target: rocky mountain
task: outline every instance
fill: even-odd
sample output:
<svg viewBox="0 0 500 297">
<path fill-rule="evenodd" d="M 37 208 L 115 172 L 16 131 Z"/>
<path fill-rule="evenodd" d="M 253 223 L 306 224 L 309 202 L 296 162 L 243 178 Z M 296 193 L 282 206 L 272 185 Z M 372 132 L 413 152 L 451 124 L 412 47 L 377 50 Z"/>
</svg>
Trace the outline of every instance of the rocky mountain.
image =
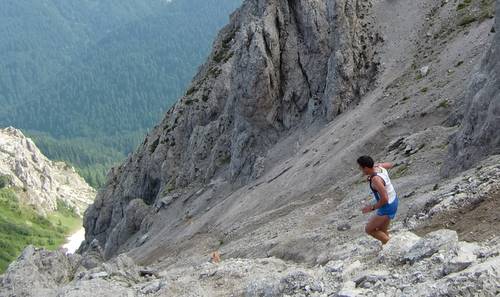
<svg viewBox="0 0 500 297">
<path fill-rule="evenodd" d="M 0 129 L 0 173 L 10 185 L 22 189 L 24 194 L 20 196 L 25 204 L 31 205 L 42 213 L 48 213 L 57 209 L 58 200 L 65 202 L 69 206 L 74 207 L 77 212 L 82 214 L 89 205 L 93 202 L 96 192 L 77 173 L 74 168 L 62 162 L 51 161 L 41 153 L 32 140 L 24 136 L 20 130 L 11 127 Z"/>
<path fill-rule="evenodd" d="M 87 214 L 85 225 L 91 242 L 94 235 L 105 247 L 106 255 L 111 256 L 130 236 L 125 216 L 129 202 L 141 213 L 162 199 L 169 204 L 172 196 L 198 196 L 210 181 L 222 181 L 216 186 L 234 189 L 261 175 L 266 157 L 266 151 L 291 129 L 306 126 L 315 119 L 324 120 L 345 110 L 367 90 L 376 73 L 377 63 L 373 61 L 374 47 L 379 40 L 378 34 L 368 31 L 368 17 L 364 19 L 368 4 L 346 2 L 273 2 L 247 1 L 232 17 L 230 24 L 219 34 L 212 53 L 184 97 L 169 111 L 164 119 L 148 136 L 138 151 L 113 173 L 107 186 Z M 180 220 L 184 215 L 191 216 L 212 204 L 193 198 L 193 206 L 184 208 L 185 214 L 178 212 L 175 216 Z"/>
<path fill-rule="evenodd" d="M 464 1 L 246 0 L 218 36 L 212 54 L 194 79 L 190 88 L 125 163 L 111 171 L 107 184 L 85 214 L 86 240 L 80 249 L 80 255 L 68 256 L 29 247 L 0 279 L 1 291 L 6 295 L 75 296 L 81 294 L 149 296 L 499 296 L 500 245 L 498 208 L 500 204 L 500 160 L 497 135 L 498 120 L 497 55 L 500 46 L 499 29 L 500 1 Z M 356 157 L 368 153 L 377 159 L 393 161 L 397 166 L 389 172 L 401 200 L 398 214 L 391 227 L 391 240 L 384 248 L 363 233 L 367 217 L 360 212 L 369 195 L 365 180 L 357 171 Z"/>
</svg>

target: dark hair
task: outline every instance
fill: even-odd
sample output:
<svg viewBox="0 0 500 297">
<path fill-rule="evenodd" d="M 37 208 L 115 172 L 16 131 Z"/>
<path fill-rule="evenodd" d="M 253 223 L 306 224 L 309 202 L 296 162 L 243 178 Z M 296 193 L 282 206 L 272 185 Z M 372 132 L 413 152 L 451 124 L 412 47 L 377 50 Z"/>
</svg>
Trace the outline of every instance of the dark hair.
<svg viewBox="0 0 500 297">
<path fill-rule="evenodd" d="M 362 156 L 357 159 L 357 163 L 362 167 L 369 168 L 373 168 L 374 164 L 374 163 L 373 159 L 369 156 Z"/>
</svg>

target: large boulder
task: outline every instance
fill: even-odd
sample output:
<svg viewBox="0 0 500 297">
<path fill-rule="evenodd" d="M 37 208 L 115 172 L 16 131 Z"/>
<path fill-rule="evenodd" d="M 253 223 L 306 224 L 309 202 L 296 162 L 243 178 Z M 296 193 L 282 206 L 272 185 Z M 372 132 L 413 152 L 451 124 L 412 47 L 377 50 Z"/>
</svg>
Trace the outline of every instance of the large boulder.
<svg viewBox="0 0 500 297">
<path fill-rule="evenodd" d="M 411 296 L 433 297 L 444 296 L 500 296 L 500 279 L 499 275 L 500 267 L 500 257 L 495 257 L 489 259 L 482 263 L 473 265 L 462 271 L 451 274 L 439 280 L 423 283 L 413 287 L 408 291 Z"/>
<path fill-rule="evenodd" d="M 402 262 L 403 258 L 414 245 L 419 241 L 420 237 L 409 231 L 405 231 L 392 236 L 388 243 L 384 245 L 382 250 L 379 254 L 379 261 L 385 263 L 389 263 Z"/>
<path fill-rule="evenodd" d="M 1 281 L 0 286 L 0 292 L 7 294 L 7 296 L 52 296 L 55 289 L 66 284 L 72 280 L 75 272 L 82 258 L 78 255 L 65 255 L 63 251 L 47 251 L 42 249 L 38 249 L 32 246 L 27 246 L 17 260 L 10 264 Z"/>
<path fill-rule="evenodd" d="M 413 263 L 427 257 L 431 256 L 442 248 L 446 246 L 450 247 L 454 244 L 458 242 L 458 236 L 456 231 L 446 229 L 442 229 L 429 233 L 417 241 L 406 253 L 403 258 L 405 262 Z"/>
<path fill-rule="evenodd" d="M 460 271 L 465 269 L 474 263 L 477 259 L 477 254 L 480 248 L 477 244 L 473 243 L 463 242 L 459 242 L 456 247 L 452 250 L 453 256 L 445 263 L 444 270 L 444 274 L 449 274 Z"/>
</svg>

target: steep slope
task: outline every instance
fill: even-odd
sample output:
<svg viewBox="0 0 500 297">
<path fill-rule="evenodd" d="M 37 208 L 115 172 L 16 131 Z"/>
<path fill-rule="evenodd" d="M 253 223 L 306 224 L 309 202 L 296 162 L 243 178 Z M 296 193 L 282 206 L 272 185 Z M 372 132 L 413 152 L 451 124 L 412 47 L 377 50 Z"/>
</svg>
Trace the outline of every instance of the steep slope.
<svg viewBox="0 0 500 297">
<path fill-rule="evenodd" d="M 82 255 L 68 258 L 58 252 L 48 253 L 29 248 L 0 281 L 5 292 L 29 292 L 40 287 L 46 274 L 36 273 L 29 277 L 19 277 L 41 269 L 52 269 L 59 272 L 46 281 L 45 292 L 65 296 L 88 292 L 108 296 L 119 294 L 141 296 L 496 296 L 500 293 L 499 219 L 497 212 L 481 212 L 486 208 L 498 209 L 500 186 L 500 156 L 494 154 L 449 178 L 444 178 L 438 170 L 448 156 L 449 138 L 460 130 L 455 112 L 465 114 L 467 84 L 493 39 L 491 12 L 495 10 L 493 1 L 472 0 L 458 3 L 451 1 L 269 1 L 247 0 L 221 33 L 211 57 L 194 80 L 193 86 L 124 165 L 114 169 L 107 186 L 85 216 L 86 242 L 81 249 Z M 354 162 L 360 154 L 371 154 L 378 160 L 393 160 L 397 165 L 390 173 L 401 200 L 398 214 L 391 227 L 391 241 L 382 251 L 378 242 L 363 233 L 367 218 L 359 209 L 368 202 L 368 189 Z M 286 101 L 279 95 L 302 94 L 307 108 L 301 111 L 297 120 L 292 120 L 299 101 Z M 315 47 L 317 39 L 317 28 L 324 28 L 334 39 L 330 47 Z M 313 81 L 324 82 L 317 110 L 307 93 L 317 94 Z M 280 39 L 272 39 L 259 24 L 278 24 Z M 278 79 L 269 70 L 276 65 L 267 58 L 280 56 Z M 213 251 L 220 252 L 222 263 L 208 263 Z M 299 50 L 289 56 L 290 50 L 307 48 L 308 64 Z M 214 147 L 230 152 L 214 162 L 217 157 Z M 339 61 L 363 61 L 358 54 L 367 58 L 368 63 L 343 63 Z M 233 37 L 233 24 L 240 24 Z M 276 44 L 277 55 L 269 54 Z M 262 45 L 255 46 L 261 33 Z M 328 76 L 334 85 L 328 89 Z M 220 112 L 229 119 L 218 119 Z M 492 42 L 492 52 L 499 44 Z M 110 259 L 101 265 L 102 257 Z M 363 52 L 363 39 L 368 42 Z"/>
<path fill-rule="evenodd" d="M 465 168 L 469 168 L 474 165 L 477 161 L 482 159 L 491 154 L 500 154 L 500 135 L 499 131 L 500 127 L 500 34 L 496 34 L 491 47 L 481 65 L 479 72 L 472 77 L 470 83 L 469 90 L 466 95 L 466 101 L 464 110 L 465 114 L 462 123 L 461 128 L 454 136 L 450 148 L 450 155 L 443 169 L 443 173 L 447 175 L 451 173 L 455 173 Z M 500 32 L 500 22 L 496 22 L 495 26 L 491 30 L 495 32 Z M 497 4 L 497 16 L 500 7 Z"/>
<path fill-rule="evenodd" d="M 39 150 L 31 139 L 25 137 L 19 130 L 10 127 L 8 128 L 0 129 L 0 175 L 3 176 L 10 185 L 24 190 L 24 195 L 22 195 L 22 203 L 30 205 L 42 213 L 48 213 L 56 210 L 60 201 L 69 206 L 74 207 L 79 214 L 83 214 L 84 210 L 93 202 L 96 192 L 76 173 L 74 169 L 62 162 L 54 162 L 46 158 Z"/>
<path fill-rule="evenodd" d="M 376 72 L 376 63 L 372 61 L 374 44 L 378 41 L 376 34 L 368 32 L 366 22 L 362 20 L 368 4 L 354 1 L 326 2 L 275 2 L 247 1 L 232 17 L 230 24 L 220 33 L 208 62 L 203 66 L 187 93 L 167 114 L 163 121 L 152 131 L 136 153 L 114 172 L 105 190 L 87 214 L 85 222 L 89 243 L 95 235 L 106 247 L 107 254 L 112 255 L 128 235 L 124 214 L 130 201 L 139 198 L 132 204 L 142 209 L 176 189 L 180 191 L 195 182 L 206 183 L 217 177 L 227 182 L 244 183 L 258 175 L 259 160 L 265 155 L 266 150 L 290 129 L 314 120 L 332 116 L 347 109 L 351 102 L 356 102 L 367 89 Z"/>
<path fill-rule="evenodd" d="M 106 258 L 141 245 L 135 255 L 145 261 L 183 251 L 189 254 L 188 248 L 213 248 L 217 243 L 239 238 L 246 242 L 248 233 L 273 220 L 275 215 L 288 213 L 309 199 L 319 199 L 332 195 L 340 202 L 349 191 L 360 201 L 353 162 L 358 154 L 367 153 L 404 163 L 397 174 L 405 177 L 400 183 L 410 193 L 440 182 L 435 169 L 445 157 L 448 136 L 455 131 L 444 122 L 452 107 L 461 105 L 464 80 L 468 78 L 470 67 L 479 61 L 484 46 L 489 40 L 489 25 L 483 14 L 491 9 L 493 3 L 473 2 L 466 12 L 453 4 L 423 3 L 398 3 L 388 11 L 388 4 L 350 1 L 288 2 L 278 1 L 264 4 L 257 1 L 247 1 L 233 16 L 230 24 L 221 32 L 209 61 L 203 66 L 187 93 L 167 114 L 165 118 L 148 136 L 137 152 L 113 172 L 106 188 L 85 215 L 87 245 L 95 238 L 103 245 Z M 280 254 L 297 243 L 297 239 L 284 239 L 273 249 Z M 249 253 L 265 253 L 270 247 L 238 246 Z M 370 82 L 377 78 L 378 85 L 372 92 L 366 93 Z M 379 58 L 383 75 L 375 76 Z M 332 117 L 336 119 L 321 130 L 323 123 Z M 353 103 L 361 103 L 351 111 L 347 108 Z M 426 195 L 414 202 L 425 204 Z M 314 249 L 319 253 L 321 245 L 316 243 Z M 431 68 L 425 74 L 418 69 Z M 408 6 L 415 12 L 407 15 Z M 310 253 L 308 261 L 318 255 Z M 479 11 L 474 7 L 488 5 Z M 314 247 L 306 246 L 299 253 Z M 394 12 L 399 18 L 389 18 Z"/>
</svg>

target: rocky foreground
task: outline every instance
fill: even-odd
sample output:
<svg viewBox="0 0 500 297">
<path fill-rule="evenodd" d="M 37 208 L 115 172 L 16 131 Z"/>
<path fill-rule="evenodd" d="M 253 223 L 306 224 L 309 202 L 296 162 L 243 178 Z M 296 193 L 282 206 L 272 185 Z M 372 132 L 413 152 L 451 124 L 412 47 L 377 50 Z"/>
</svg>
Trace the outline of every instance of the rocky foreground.
<svg viewBox="0 0 500 297">
<path fill-rule="evenodd" d="M 3 287 L 2 296 L 346 296 L 498 296 L 500 292 L 500 242 L 498 238 L 479 244 L 459 241 L 456 231 L 441 229 L 420 237 L 409 231 L 400 231 L 394 234 L 391 240 L 382 250 L 370 239 L 362 238 L 342 245 L 336 252 L 335 260 L 311 267 L 285 261 L 274 257 L 257 259 L 239 258 L 224 260 L 219 263 L 208 262 L 194 266 L 171 268 L 166 270 L 137 266 L 132 259 L 123 254 L 101 265 L 102 250 L 96 245 L 84 255 L 64 255 L 61 251 L 51 252 L 28 247 L 0 280 Z"/>
</svg>

